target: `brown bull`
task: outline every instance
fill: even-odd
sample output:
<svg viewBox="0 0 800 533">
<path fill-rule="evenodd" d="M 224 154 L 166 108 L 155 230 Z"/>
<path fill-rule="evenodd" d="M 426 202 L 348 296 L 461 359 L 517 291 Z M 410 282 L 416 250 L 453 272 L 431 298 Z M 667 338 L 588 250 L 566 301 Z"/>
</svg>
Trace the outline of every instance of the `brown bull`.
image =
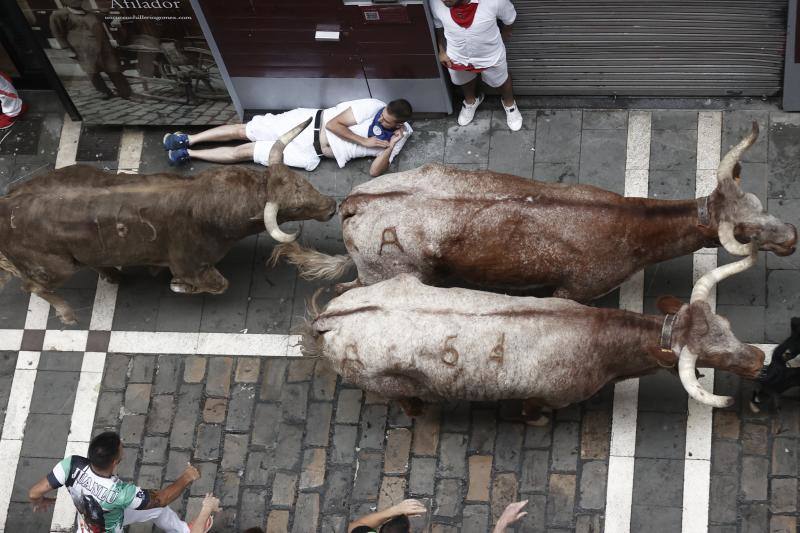
<svg viewBox="0 0 800 533">
<path fill-rule="evenodd" d="M 283 222 L 309 219 L 328 220 L 336 213 L 336 200 L 321 194 L 307 181 L 282 163 L 284 147 L 308 125 L 306 121 L 284 135 L 273 146 L 266 171 L 240 167 L 213 168 L 191 178 L 165 173 L 146 175 L 110 174 L 89 166 L 70 166 L 39 176 L 13 188 L 7 196 L 0 198 L 0 287 L 8 279 L 9 273 L 20 278 L 24 289 L 48 300 L 63 323 L 75 323 L 75 316 L 66 301 L 54 293 L 55 289 L 81 268 L 91 268 L 110 281 L 118 280 L 119 272 L 116 267 L 142 265 L 170 268 L 173 276 L 171 287 L 174 292 L 219 294 L 226 290 L 228 282 L 214 266 L 239 239 L 266 230 L 279 242 L 289 242 L 296 237 L 285 233 L 277 226 Z"/>
<path fill-rule="evenodd" d="M 355 187 L 340 206 L 344 241 L 350 256 L 328 256 L 293 244 L 276 247 L 274 259 L 283 254 L 300 268 L 303 277 L 332 279 L 341 275 L 352 263 L 357 266 L 358 280 L 339 288 L 368 285 L 408 272 L 427 284 L 462 284 L 493 288 L 552 287 L 555 296 L 586 302 L 609 292 L 643 267 L 709 247 L 723 246 L 733 254 L 744 255 L 751 240 L 762 249 L 784 256 L 795 252 L 797 229 L 766 213 L 756 195 L 743 192 L 738 184 L 738 159 L 757 137 L 756 123 L 751 134 L 726 154 L 718 168 L 718 186 L 709 197 L 679 201 L 624 197 L 592 186 L 546 183 L 488 171 L 465 171 L 436 164 L 379 178 Z"/>
</svg>

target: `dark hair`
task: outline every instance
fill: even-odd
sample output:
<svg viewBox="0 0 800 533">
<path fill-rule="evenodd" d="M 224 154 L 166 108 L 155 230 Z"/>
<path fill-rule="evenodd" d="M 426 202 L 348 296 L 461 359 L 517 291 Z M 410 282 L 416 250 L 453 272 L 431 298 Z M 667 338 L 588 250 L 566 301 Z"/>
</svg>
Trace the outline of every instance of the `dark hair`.
<svg viewBox="0 0 800 533">
<path fill-rule="evenodd" d="M 380 533 L 408 533 L 410 530 L 410 522 L 407 516 L 401 515 L 393 518 L 381 526 Z"/>
<path fill-rule="evenodd" d="M 400 121 L 404 122 L 411 118 L 412 114 L 412 106 L 406 99 L 398 99 L 390 102 L 386 107 L 387 111 L 394 117 Z"/>
<path fill-rule="evenodd" d="M 263 529 L 262 529 L 259 527 L 253 527 L 244 531 L 243 533 L 264 533 Z"/>
<path fill-rule="evenodd" d="M 101 469 L 106 469 L 111 466 L 118 455 L 121 442 L 119 435 L 115 432 L 108 431 L 100 434 L 93 438 L 89 446 L 88 454 L 88 458 L 92 466 Z"/>
</svg>

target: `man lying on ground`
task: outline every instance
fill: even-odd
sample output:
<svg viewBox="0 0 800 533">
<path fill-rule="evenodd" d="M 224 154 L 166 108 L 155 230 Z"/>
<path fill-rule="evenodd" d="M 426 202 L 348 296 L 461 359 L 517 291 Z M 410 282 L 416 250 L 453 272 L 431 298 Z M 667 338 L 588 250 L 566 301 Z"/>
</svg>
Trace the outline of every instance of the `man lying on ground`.
<svg viewBox="0 0 800 533">
<path fill-rule="evenodd" d="M 312 171 L 317 167 L 322 157 L 334 158 L 342 169 L 348 160 L 360 157 L 376 157 L 370 168 L 370 175 L 374 177 L 382 174 L 400 151 L 412 130 L 408 122 L 412 114 L 411 104 L 403 99 L 393 100 L 388 104 L 376 99 L 361 99 L 344 102 L 326 110 L 301 108 L 278 114 L 258 115 L 245 124 L 219 126 L 196 134 L 173 133 L 165 135 L 163 143 L 171 164 L 176 165 L 196 159 L 219 163 L 231 163 L 251 161 L 267 166 L 270 148 L 281 135 L 309 118 L 313 119 L 310 125 L 285 148 L 284 164 Z M 250 142 L 236 146 L 201 149 L 191 148 L 197 144 L 209 142 L 223 142 L 233 140 L 249 140 Z"/>
<path fill-rule="evenodd" d="M 161 490 L 145 490 L 132 483 L 123 482 L 114 473 L 123 456 L 123 449 L 119 435 L 113 432 L 105 432 L 96 436 L 89 445 L 88 458 L 76 455 L 67 457 L 57 464 L 50 473 L 35 484 L 29 491 L 29 498 L 35 511 L 43 509 L 54 503 L 54 499 L 44 497 L 47 493 L 60 487 L 66 487 L 81 517 L 81 531 L 96 533 L 122 533 L 123 527 L 133 523 L 152 522 L 165 533 L 190 533 L 190 528 L 168 505 L 180 496 L 189 485 L 200 477 L 199 470 L 189 465 L 175 482 Z"/>
</svg>

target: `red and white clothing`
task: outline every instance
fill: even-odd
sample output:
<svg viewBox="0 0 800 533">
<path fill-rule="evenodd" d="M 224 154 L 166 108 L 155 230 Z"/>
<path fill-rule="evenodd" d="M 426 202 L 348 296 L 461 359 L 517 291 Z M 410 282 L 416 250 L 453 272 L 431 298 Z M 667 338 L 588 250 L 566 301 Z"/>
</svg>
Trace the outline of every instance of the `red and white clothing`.
<svg viewBox="0 0 800 533">
<path fill-rule="evenodd" d="M 4 72 L 0 71 L 0 105 L 2 113 L 8 117 L 16 117 L 22 110 L 22 101 L 19 96 L 11 81 L 11 78 Z"/>
<path fill-rule="evenodd" d="M 446 54 L 456 64 L 482 69 L 480 73 L 487 84 L 496 87 L 503 84 L 508 76 L 505 48 L 497 22 L 498 18 L 505 25 L 511 25 L 516 19 L 516 11 L 510 0 L 471 0 L 471 4 L 478 4 L 471 24 L 465 27 L 455 22 L 450 9 L 440 0 L 432 0 L 430 4 L 435 27 L 443 29 L 447 45 Z M 458 85 L 462 85 L 475 77 L 478 73 L 461 70 L 448 69 L 452 80 Z"/>
</svg>

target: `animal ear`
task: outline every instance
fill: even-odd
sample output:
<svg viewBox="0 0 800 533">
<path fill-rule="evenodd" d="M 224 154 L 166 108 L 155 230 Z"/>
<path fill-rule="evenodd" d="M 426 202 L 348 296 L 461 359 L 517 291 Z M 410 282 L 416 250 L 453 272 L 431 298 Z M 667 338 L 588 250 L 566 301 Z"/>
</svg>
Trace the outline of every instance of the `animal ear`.
<svg viewBox="0 0 800 533">
<path fill-rule="evenodd" d="M 683 302 L 677 298 L 673 296 L 661 296 L 657 301 L 657 308 L 662 312 L 666 314 L 676 314 L 682 306 Z"/>
</svg>

